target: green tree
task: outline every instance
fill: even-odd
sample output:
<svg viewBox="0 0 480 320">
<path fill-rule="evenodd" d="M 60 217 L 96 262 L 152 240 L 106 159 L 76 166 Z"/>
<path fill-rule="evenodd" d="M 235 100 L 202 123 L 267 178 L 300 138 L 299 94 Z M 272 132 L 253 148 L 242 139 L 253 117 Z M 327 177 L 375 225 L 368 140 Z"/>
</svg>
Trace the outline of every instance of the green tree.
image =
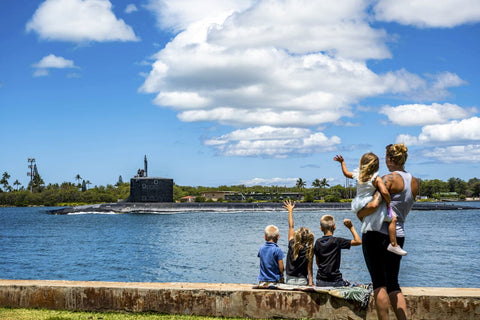
<svg viewBox="0 0 480 320">
<path fill-rule="evenodd" d="M 17 192 L 19 190 L 19 186 L 21 186 L 21 184 L 18 180 L 18 179 L 13 183 L 14 187 L 15 185 L 16 187 Z"/>
<path fill-rule="evenodd" d="M 29 188 L 32 187 L 32 191 L 35 192 L 41 192 L 44 185 L 45 184 L 39 173 L 36 171 L 35 170 L 34 176 L 31 182 L 30 184 L 29 182 Z"/>
<path fill-rule="evenodd" d="M 0 180 L 0 184 L 4 186 L 3 187 L 4 191 L 11 191 L 11 186 L 9 186 L 8 178 L 9 180 L 11 176 L 7 173 L 9 172 L 4 172 L 2 176 L 2 179 Z"/>
<path fill-rule="evenodd" d="M 320 181 L 321 187 L 321 188 L 325 188 L 329 186 L 330 186 L 327 179 L 325 178 L 324 178 Z"/>
<path fill-rule="evenodd" d="M 314 202 L 315 199 L 314 194 L 311 190 L 305 192 L 303 202 Z"/>
<path fill-rule="evenodd" d="M 304 189 L 305 185 L 306 187 L 306 183 L 302 178 L 298 178 L 298 180 L 296 182 L 296 188 L 299 189 Z"/>
<path fill-rule="evenodd" d="M 80 183 L 78 183 L 82 180 L 82 176 L 81 178 L 80 174 L 78 174 L 75 176 L 75 180 L 76 180 L 79 187 L 80 187 Z"/>
<path fill-rule="evenodd" d="M 321 187 L 321 181 L 317 178 L 312 182 L 312 186 L 315 188 L 315 192 L 316 196 L 319 196 L 319 191 Z"/>
</svg>

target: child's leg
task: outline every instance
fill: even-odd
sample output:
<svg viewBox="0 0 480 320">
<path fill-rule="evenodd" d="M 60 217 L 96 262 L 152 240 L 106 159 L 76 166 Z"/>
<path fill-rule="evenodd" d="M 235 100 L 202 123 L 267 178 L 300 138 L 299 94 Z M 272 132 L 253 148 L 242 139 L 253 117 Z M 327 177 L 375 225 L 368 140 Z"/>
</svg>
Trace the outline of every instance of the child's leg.
<svg viewBox="0 0 480 320">
<path fill-rule="evenodd" d="M 387 250 L 396 254 L 402 256 L 407 254 L 407 252 L 400 247 L 397 242 L 396 237 L 396 224 L 397 220 L 396 216 L 392 216 L 392 221 L 389 222 L 388 230 L 390 243 L 387 248 Z"/>
<path fill-rule="evenodd" d="M 391 245 L 395 247 L 398 246 L 398 245 L 396 237 L 396 224 L 397 220 L 396 216 L 393 216 L 391 221 L 389 223 L 388 228 L 388 232 Z"/>
</svg>

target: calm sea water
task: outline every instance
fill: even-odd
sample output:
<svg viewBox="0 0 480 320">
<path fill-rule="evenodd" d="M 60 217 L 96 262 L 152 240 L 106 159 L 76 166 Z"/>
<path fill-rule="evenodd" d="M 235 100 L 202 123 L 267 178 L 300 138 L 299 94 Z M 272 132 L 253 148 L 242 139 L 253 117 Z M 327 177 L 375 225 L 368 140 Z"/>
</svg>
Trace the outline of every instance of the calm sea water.
<svg viewBox="0 0 480 320">
<path fill-rule="evenodd" d="M 46 208 L 0 208 L 0 279 L 46 279 L 142 282 L 174 282 L 255 283 L 259 268 L 257 253 L 263 242 L 263 228 L 270 223 L 280 227 L 280 246 L 286 253 L 288 221 L 286 212 L 254 212 L 218 213 L 208 212 L 168 214 L 98 214 L 52 215 L 46 213 Z M 479 210 L 441 211 L 413 211 L 409 214 L 406 225 L 407 236 L 405 245 L 408 255 L 402 259 L 400 279 L 401 286 L 468 287 L 480 287 L 480 203 L 472 203 Z M 349 211 L 313 211 L 309 212 L 294 212 L 295 226 L 308 226 L 320 237 L 319 220 L 324 213 L 332 214 L 337 220 L 336 235 L 351 238 L 350 232 L 342 225 L 343 218 L 352 218 L 356 229 L 360 230 L 360 224 Z M 369 278 L 360 247 L 343 251 L 341 272 L 352 282 L 369 283 Z"/>
</svg>

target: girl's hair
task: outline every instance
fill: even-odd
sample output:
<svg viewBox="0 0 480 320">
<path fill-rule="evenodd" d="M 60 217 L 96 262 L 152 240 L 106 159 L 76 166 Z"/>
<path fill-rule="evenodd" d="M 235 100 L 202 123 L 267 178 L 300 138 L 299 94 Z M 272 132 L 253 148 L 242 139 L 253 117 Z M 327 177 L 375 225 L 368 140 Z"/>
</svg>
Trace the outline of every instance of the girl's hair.
<svg viewBox="0 0 480 320">
<path fill-rule="evenodd" d="M 304 248 L 306 248 L 306 256 L 308 261 L 311 261 L 313 258 L 313 252 L 314 234 L 307 227 L 301 227 L 296 230 L 294 234 L 293 257 L 294 262 L 298 258 L 299 252 Z"/>
<path fill-rule="evenodd" d="M 407 153 L 408 149 L 405 145 L 406 144 L 400 143 L 402 144 L 391 144 L 386 147 L 386 157 L 393 161 L 394 164 L 399 165 L 404 165 L 407 159 L 408 155 Z"/>
<path fill-rule="evenodd" d="M 379 160 L 377 156 L 373 153 L 370 152 L 363 155 L 360 160 L 359 169 L 359 181 L 362 182 L 366 182 L 370 180 L 372 178 L 373 174 L 379 170 Z"/>
</svg>

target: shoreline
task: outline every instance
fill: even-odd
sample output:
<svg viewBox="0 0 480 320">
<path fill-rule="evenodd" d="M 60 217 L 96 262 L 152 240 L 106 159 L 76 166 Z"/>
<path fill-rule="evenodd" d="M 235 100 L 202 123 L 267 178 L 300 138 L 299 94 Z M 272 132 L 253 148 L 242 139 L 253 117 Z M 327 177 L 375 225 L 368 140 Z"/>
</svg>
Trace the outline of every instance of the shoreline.
<svg viewBox="0 0 480 320">
<path fill-rule="evenodd" d="M 282 202 L 246 203 L 228 203 L 208 202 L 186 203 L 160 203 L 120 202 L 118 203 L 109 203 L 68 207 L 52 210 L 47 210 L 48 213 L 55 214 L 98 213 L 161 213 L 166 214 L 170 213 L 193 212 L 239 212 L 264 211 L 271 212 L 284 210 Z M 439 202 L 432 203 L 430 202 L 416 202 L 413 206 L 412 210 L 428 211 L 439 210 L 478 210 L 479 208 L 449 203 Z M 347 202 L 343 203 L 317 203 L 297 202 L 295 208 L 296 211 L 335 210 L 350 210 L 351 204 Z"/>
</svg>

